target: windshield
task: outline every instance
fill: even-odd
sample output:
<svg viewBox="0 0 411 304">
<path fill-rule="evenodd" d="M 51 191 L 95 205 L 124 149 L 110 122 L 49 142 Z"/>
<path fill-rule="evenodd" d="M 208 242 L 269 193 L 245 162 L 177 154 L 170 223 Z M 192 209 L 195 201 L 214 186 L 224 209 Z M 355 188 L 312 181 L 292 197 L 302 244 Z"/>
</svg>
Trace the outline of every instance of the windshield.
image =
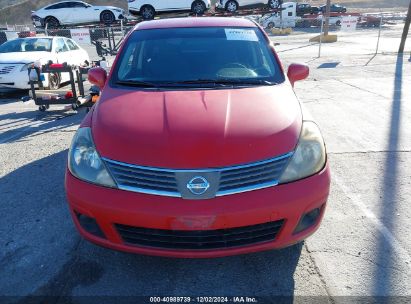
<svg viewBox="0 0 411 304">
<path fill-rule="evenodd" d="M 143 30 L 134 32 L 123 49 L 113 75 L 113 84 L 126 85 L 138 84 L 145 86 L 183 84 L 189 86 L 193 86 L 200 83 L 204 86 L 208 84 L 234 84 L 263 85 L 279 83 L 284 81 L 284 77 L 272 52 L 265 38 L 258 28 L 226 28 L 220 27 L 200 28 L 180 28 Z"/>
<path fill-rule="evenodd" d="M 7 42 L 0 46 L 0 53 L 23 52 L 37 52 L 42 51 L 51 52 L 52 44 L 52 39 L 48 38 L 32 38 L 28 39 L 15 39 Z"/>
</svg>

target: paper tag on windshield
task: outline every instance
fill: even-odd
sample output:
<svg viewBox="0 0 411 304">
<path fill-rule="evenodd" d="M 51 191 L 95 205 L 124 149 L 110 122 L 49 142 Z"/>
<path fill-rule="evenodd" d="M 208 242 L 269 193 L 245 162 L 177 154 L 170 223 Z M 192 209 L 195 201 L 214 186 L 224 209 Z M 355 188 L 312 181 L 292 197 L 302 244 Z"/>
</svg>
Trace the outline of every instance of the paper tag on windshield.
<svg viewBox="0 0 411 304">
<path fill-rule="evenodd" d="M 242 29 L 225 29 L 227 40 L 233 40 L 252 41 L 258 41 L 258 38 L 254 30 Z"/>
</svg>

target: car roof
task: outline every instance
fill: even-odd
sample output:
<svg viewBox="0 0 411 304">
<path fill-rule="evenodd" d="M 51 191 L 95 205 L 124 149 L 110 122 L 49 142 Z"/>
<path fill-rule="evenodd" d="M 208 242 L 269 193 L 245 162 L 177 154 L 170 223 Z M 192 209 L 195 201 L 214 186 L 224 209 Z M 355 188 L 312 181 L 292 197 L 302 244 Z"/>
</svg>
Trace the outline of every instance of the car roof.
<svg viewBox="0 0 411 304">
<path fill-rule="evenodd" d="M 140 23 L 136 26 L 134 30 L 158 29 L 167 28 L 199 27 L 257 27 L 253 21 L 244 18 L 226 17 L 188 17 L 183 18 L 176 18 L 166 19 L 147 21 Z"/>
<path fill-rule="evenodd" d="M 58 4 L 62 3 L 73 2 L 77 2 L 86 3 L 86 2 L 79 0 L 63 0 L 65 1 L 60 1 L 52 3 L 48 5 L 44 6 L 44 8 Z"/>
<path fill-rule="evenodd" d="M 37 36 L 33 37 L 22 37 L 18 39 L 48 39 L 61 38 L 65 38 L 67 37 L 51 36 Z"/>
<path fill-rule="evenodd" d="M 63 0 L 65 1 L 61 1 L 50 4 L 52 5 L 61 3 L 74 2 L 83 2 L 85 1 L 77 0 Z"/>
</svg>

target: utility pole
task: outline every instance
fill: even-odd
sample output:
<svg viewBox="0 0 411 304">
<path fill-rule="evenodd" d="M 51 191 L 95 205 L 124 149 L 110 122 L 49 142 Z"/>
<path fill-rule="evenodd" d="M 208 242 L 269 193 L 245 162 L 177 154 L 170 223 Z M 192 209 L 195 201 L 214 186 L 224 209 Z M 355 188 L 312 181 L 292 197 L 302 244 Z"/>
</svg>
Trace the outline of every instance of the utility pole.
<svg viewBox="0 0 411 304">
<path fill-rule="evenodd" d="M 325 17 L 324 32 L 324 36 L 328 36 L 329 30 L 329 20 L 330 14 L 331 0 L 327 0 L 326 7 Z"/>
<path fill-rule="evenodd" d="M 410 26 L 411 20 L 411 0 L 410 1 L 407 16 L 404 27 L 401 41 L 398 53 L 403 53 L 406 41 Z"/>
</svg>

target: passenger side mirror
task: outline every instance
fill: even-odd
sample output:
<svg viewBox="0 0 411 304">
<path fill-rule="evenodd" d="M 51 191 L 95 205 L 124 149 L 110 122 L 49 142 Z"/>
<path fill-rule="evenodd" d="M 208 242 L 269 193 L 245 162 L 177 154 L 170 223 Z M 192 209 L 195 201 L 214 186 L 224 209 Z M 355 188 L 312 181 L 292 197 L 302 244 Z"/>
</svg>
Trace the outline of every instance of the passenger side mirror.
<svg viewBox="0 0 411 304">
<path fill-rule="evenodd" d="M 89 70 L 88 75 L 88 79 L 91 84 L 95 85 L 101 89 L 103 88 L 106 82 L 107 78 L 107 71 L 100 67 L 96 67 Z"/>
<path fill-rule="evenodd" d="M 292 86 L 294 87 L 294 83 L 297 81 L 303 80 L 307 78 L 309 75 L 309 67 L 305 65 L 301 64 L 291 64 L 288 69 L 288 71 L 287 75 Z"/>
</svg>

